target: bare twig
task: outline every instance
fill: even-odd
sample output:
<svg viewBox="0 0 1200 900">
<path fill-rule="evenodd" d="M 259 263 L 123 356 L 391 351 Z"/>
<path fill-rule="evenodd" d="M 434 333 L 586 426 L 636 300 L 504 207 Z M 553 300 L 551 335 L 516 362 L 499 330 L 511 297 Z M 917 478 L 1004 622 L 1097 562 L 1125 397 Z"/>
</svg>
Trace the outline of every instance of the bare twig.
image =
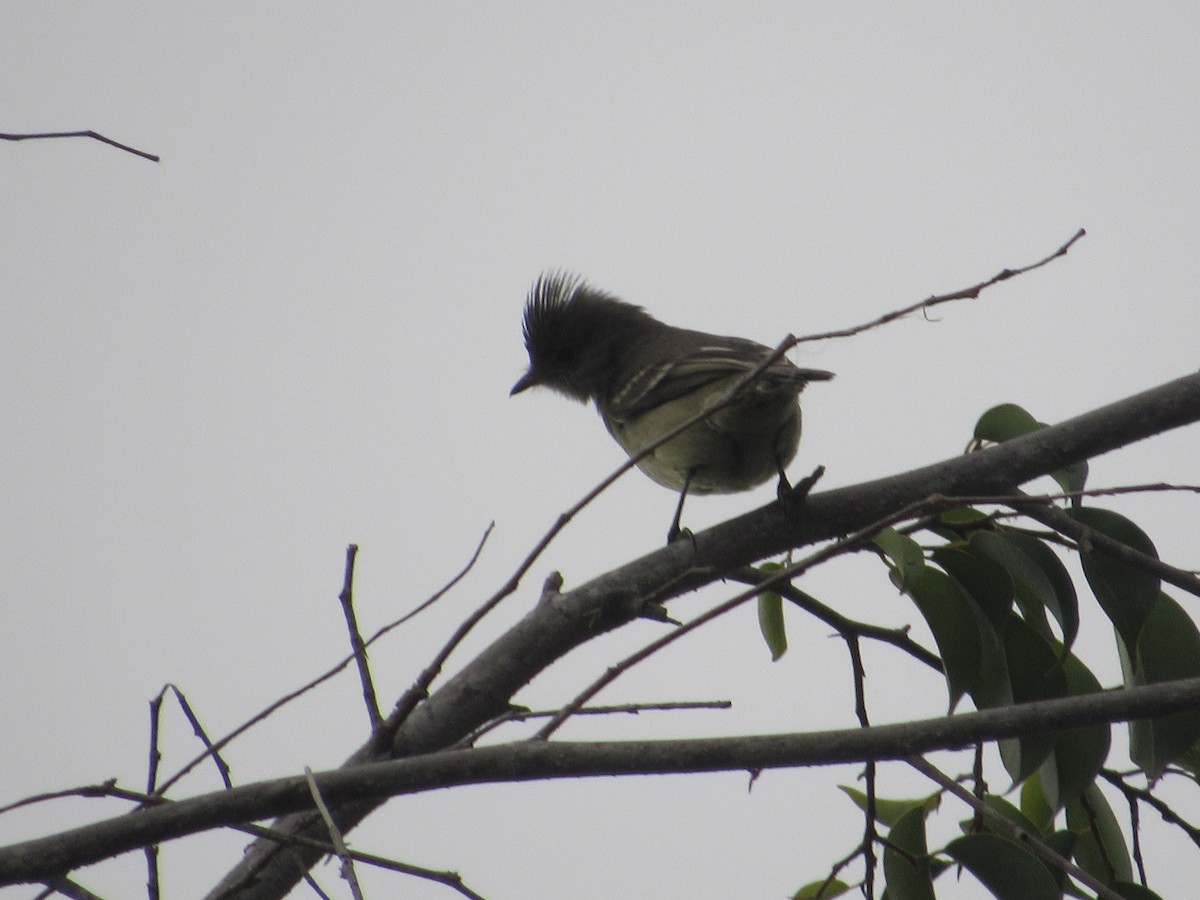
<svg viewBox="0 0 1200 900">
<path fill-rule="evenodd" d="M 214 743 L 212 751 L 207 751 L 194 758 L 159 787 L 158 791 L 160 795 L 208 757 L 210 753 L 221 749 L 246 731 L 286 705 L 337 675 L 356 658 L 353 654 L 344 658 L 333 667 L 299 688 L 280 698 Z M 494 527 L 494 522 L 487 527 L 466 565 L 436 592 L 408 613 L 377 631 L 363 644 L 367 648 L 384 636 L 407 622 L 431 606 L 459 583 L 474 566 L 481 554 L 484 546 Z"/>
<path fill-rule="evenodd" d="M 153 794 L 157 778 L 158 767 L 162 757 L 158 740 L 161 709 L 166 690 L 165 686 L 150 702 L 150 721 L 149 754 L 146 794 Z M 159 877 L 157 845 L 149 845 L 143 850 L 147 869 L 147 891 L 149 900 L 157 900 L 160 896 L 160 881 Z"/>
<path fill-rule="evenodd" d="M 70 879 L 63 877 L 47 883 L 48 892 L 37 895 L 43 897 L 48 896 L 52 893 L 60 894 L 73 900 L 103 900 L 101 896 L 88 890 Z"/>
<path fill-rule="evenodd" d="M 82 137 L 95 139 L 153 162 L 160 162 L 160 157 L 134 148 L 111 139 L 92 130 L 83 131 L 23 134 L 0 133 L 0 139 L 11 141 L 22 141 L 26 140 Z"/>
<path fill-rule="evenodd" d="M 863 892 L 866 900 L 873 900 L 876 862 L 874 846 L 879 837 L 875 824 L 876 812 L 876 782 L 877 766 L 874 760 L 866 762 L 864 773 L 866 801 L 864 812 L 864 832 L 862 843 L 864 866 L 864 879 Z M 856 635 L 847 633 L 842 635 L 847 645 L 852 667 L 855 696 L 855 710 L 861 728 L 870 727 L 865 698 L 865 671 L 859 641 Z"/>
<path fill-rule="evenodd" d="M 532 740 L 545 740 L 592 697 L 631 668 L 663 648 L 707 623 L 727 613 L 764 592 L 786 584 L 807 570 L 836 556 L 854 549 L 872 538 L 884 528 L 905 520 L 925 510 L 949 503 L 949 498 L 933 497 L 905 506 L 898 511 L 847 536 L 828 544 L 797 562 L 770 573 L 753 587 L 736 595 L 645 646 L 640 650 L 608 668 L 606 672 L 581 692 L 533 736 Z"/>
<path fill-rule="evenodd" d="M 470 900 L 486 900 L 482 896 L 464 884 L 460 875 L 455 872 L 430 869 L 347 848 L 345 854 L 353 860 L 373 867 L 421 878 L 449 887 Z M 326 853 L 334 852 L 334 846 L 327 841 L 318 840 L 302 835 L 288 834 L 273 828 L 254 825 L 236 825 L 229 828 L 286 845 L 310 847 Z M 313 883 L 314 889 L 319 890 Z"/>
<path fill-rule="evenodd" d="M 229 767 L 220 755 L 219 751 L 224 745 L 223 741 L 212 742 L 190 706 L 185 696 L 175 685 L 169 683 L 164 687 L 163 692 L 169 690 L 173 693 L 180 705 L 181 709 L 191 725 L 194 732 L 206 749 L 204 753 L 196 758 L 196 763 L 211 757 L 223 782 L 227 788 L 232 786 Z M 161 795 L 181 776 L 177 775 L 158 788 L 154 793 Z"/>
<path fill-rule="evenodd" d="M 834 629 L 843 636 L 851 635 L 887 643 L 899 648 L 924 664 L 940 672 L 944 671 L 941 658 L 912 639 L 906 628 L 896 629 L 883 627 L 851 619 L 828 606 L 791 583 L 773 586 L 772 590 Z M 731 580 L 757 585 L 773 574 L 748 566 L 726 575 Z"/>
<path fill-rule="evenodd" d="M 966 299 L 977 299 L 984 290 L 998 283 L 1043 267 L 1059 257 L 1066 255 L 1073 245 L 1086 235 L 1085 229 L 1080 228 L 1069 240 L 1048 256 L 1034 263 L 1015 269 L 1004 269 L 995 276 L 970 287 L 940 295 L 935 295 L 904 308 L 892 311 L 864 324 L 793 339 L 789 347 L 801 343 L 853 336 L 918 312 L 923 312 L 935 306 L 948 302 Z"/>
<path fill-rule="evenodd" d="M 1090 548 L 1155 576 L 1195 596 L 1200 596 L 1200 579 L 1194 573 L 1171 565 L 1134 549 L 1079 522 L 1062 510 L 1042 502 L 1025 500 L 1008 503 L 1017 511 L 1071 538 L 1081 544 L 1087 544 Z"/>
<path fill-rule="evenodd" d="M 342 876 L 348 883 L 355 900 L 364 900 L 357 878 L 352 859 L 349 855 L 343 838 L 332 817 L 313 776 L 312 770 L 306 766 L 304 772 L 312 798 L 324 822 L 336 854 L 340 860 Z"/>
<path fill-rule="evenodd" d="M 355 543 L 347 546 L 343 588 L 339 597 L 346 622 L 353 654 L 359 673 L 363 696 L 372 730 L 379 727 L 383 720 L 379 707 L 366 653 L 366 647 L 359 630 L 353 605 L 353 591 L 352 587 L 355 561 L 359 547 Z"/>
<path fill-rule="evenodd" d="M 1147 789 L 1138 788 L 1128 783 L 1122 773 L 1106 768 L 1100 771 L 1101 776 L 1120 791 L 1126 798 L 1143 802 L 1158 812 L 1164 821 L 1181 829 L 1184 834 L 1200 849 L 1200 828 L 1183 819 L 1168 805 Z"/>
<path fill-rule="evenodd" d="M 583 716 L 592 715 L 630 714 L 637 715 L 643 712 L 707 709 L 728 709 L 732 707 L 731 700 L 717 701 L 678 701 L 658 703 L 641 703 L 583 707 L 574 714 Z M 559 713 L 558 709 L 538 711 L 521 708 L 513 708 L 482 726 L 453 746 L 458 747 L 473 746 L 481 737 L 505 724 L 543 718 L 549 718 Z"/>
</svg>

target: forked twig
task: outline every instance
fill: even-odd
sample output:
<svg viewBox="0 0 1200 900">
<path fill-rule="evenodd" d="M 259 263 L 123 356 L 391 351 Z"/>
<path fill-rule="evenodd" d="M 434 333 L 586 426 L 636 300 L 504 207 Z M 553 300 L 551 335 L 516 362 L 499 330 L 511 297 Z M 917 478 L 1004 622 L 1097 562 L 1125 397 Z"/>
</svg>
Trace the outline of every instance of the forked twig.
<svg viewBox="0 0 1200 900">
<path fill-rule="evenodd" d="M 111 139 L 92 130 L 83 131 L 22 134 L 0 133 L 0 139 L 11 141 L 21 141 L 26 140 L 82 137 L 94 139 L 154 162 L 160 162 L 159 156 L 145 152 Z"/>
</svg>

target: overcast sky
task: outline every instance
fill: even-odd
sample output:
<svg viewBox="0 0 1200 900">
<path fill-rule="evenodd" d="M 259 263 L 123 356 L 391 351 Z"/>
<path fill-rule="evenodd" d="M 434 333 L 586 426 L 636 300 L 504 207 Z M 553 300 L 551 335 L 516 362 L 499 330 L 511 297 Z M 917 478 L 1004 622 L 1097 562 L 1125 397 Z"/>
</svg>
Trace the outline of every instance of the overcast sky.
<svg viewBox="0 0 1200 900">
<path fill-rule="evenodd" d="M 1 691 L 0 801 L 109 778 L 144 785 L 148 701 L 166 681 L 180 685 L 212 733 L 220 735 L 343 656 L 347 645 L 337 599 L 346 544 L 360 544 L 356 605 L 368 632 L 415 606 L 463 566 L 490 521 L 497 525 L 476 570 L 432 611 L 376 648 L 372 660 L 384 703 L 399 695 L 457 623 L 499 585 L 556 516 L 623 460 L 593 411 L 545 391 L 507 397 L 525 364 L 519 321 L 526 290 L 542 269 L 565 267 L 671 323 L 764 341 L 847 326 L 1046 256 L 1083 226 L 1089 234 L 1066 258 L 968 301 L 846 341 L 804 345 L 792 358 L 839 375 L 805 393 L 806 433 L 792 474 L 825 464 L 827 488 L 896 472 L 958 454 L 984 409 L 1011 400 L 1051 423 L 1195 370 L 1200 319 L 1200 7 L 1193 3 L 927 3 L 917 14 L 884 4 L 53 4 L 7 0 L 0 8 L 0 132 L 92 129 L 162 157 L 158 165 L 86 139 L 0 144 L 0 506 Z M 850 768 L 803 773 L 705 776 L 473 788 L 396 801 L 351 836 L 358 849 L 459 872 L 487 898 L 783 898 L 855 846 L 862 824 L 834 785 L 855 783 Z M 601 695 L 601 702 L 733 699 L 731 713 L 661 713 L 568 726 L 564 737 L 639 737 L 803 730 L 854 724 L 845 648 L 809 619 L 790 618 L 792 651 L 772 666 L 750 607 L 641 666 Z M 560 569 L 569 587 L 662 544 L 675 498 L 634 472 L 582 514 L 453 662 L 458 667 L 532 605 L 545 574 Z M 227 754 L 237 783 L 337 765 L 367 734 L 357 684 L 349 673 L 238 741 Z M 876 564 L 854 559 L 813 574 L 804 587 L 847 614 L 897 626 L 918 619 Z M 945 711 L 940 680 L 893 651 L 870 649 L 868 699 L 877 722 Z M 1092 484 L 1197 480 L 1194 427 L 1094 461 Z M 556 706 L 663 627 L 639 622 L 556 665 L 517 699 L 532 706 Z M 196 897 L 239 857 L 244 837 L 220 833 L 163 848 L 164 897 Z M 1146 526 L 1167 560 L 1195 569 L 1195 501 L 1159 495 L 1111 502 Z M 8 842 L 124 810 L 122 805 L 80 800 L 0 817 L 0 841 Z M 1146 849 L 1152 884 L 1174 897 L 1200 880 L 1200 854 L 1170 833 Z M 1108 684 L 1120 679 L 1109 632 L 1086 595 L 1081 655 Z M 80 875 L 102 897 L 137 897 L 145 878 L 140 855 Z M 752 494 L 690 501 L 685 522 L 696 530 L 772 500 L 769 485 Z M 448 889 L 361 871 L 369 895 L 443 900 Z M 167 771 L 198 752 L 188 724 L 171 708 L 163 724 Z M 932 790 L 899 768 L 885 768 L 880 792 L 898 797 Z M 730 586 L 673 602 L 685 619 L 731 592 Z M 181 786 L 180 797 L 219 785 L 208 770 Z M 965 813 L 948 806 L 936 827 L 944 839 Z M 317 871 L 326 889 L 348 897 L 329 865 Z M 945 896 L 980 897 L 978 887 L 944 882 Z"/>
</svg>

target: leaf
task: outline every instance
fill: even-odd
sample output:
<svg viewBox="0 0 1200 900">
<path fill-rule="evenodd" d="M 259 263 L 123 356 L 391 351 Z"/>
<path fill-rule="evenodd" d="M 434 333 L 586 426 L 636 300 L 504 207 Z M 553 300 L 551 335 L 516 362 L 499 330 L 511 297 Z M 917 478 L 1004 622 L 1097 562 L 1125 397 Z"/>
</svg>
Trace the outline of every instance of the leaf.
<svg viewBox="0 0 1200 900">
<path fill-rule="evenodd" d="M 910 580 L 924 568 L 925 561 L 922 549 L 916 541 L 890 527 L 880 532 L 872 541 L 879 548 L 889 562 L 890 566 L 891 579 L 898 589 L 905 590 Z"/>
<path fill-rule="evenodd" d="M 768 591 L 759 595 L 757 599 L 759 626 L 766 644 L 771 653 L 772 661 L 778 661 L 786 652 L 788 645 L 782 605 L 782 597 L 776 592 Z"/>
<path fill-rule="evenodd" d="M 1011 579 L 1003 567 L 989 558 L 970 549 L 943 546 L 932 551 L 932 560 L 952 577 L 976 603 L 995 628 L 1002 628 L 1007 621 L 1012 608 L 1014 594 Z"/>
<path fill-rule="evenodd" d="M 1024 621 L 1014 616 L 1004 633 L 1004 643 L 1009 679 L 1014 704 L 1064 697 L 1067 691 L 1066 679 L 1056 662 L 1055 652 L 1047 641 Z M 1052 733 L 1025 734 L 1000 743 L 1001 757 L 1015 785 L 1022 782 L 1037 770 L 1052 752 L 1056 741 L 1056 735 Z"/>
<path fill-rule="evenodd" d="M 961 541 L 964 533 L 969 531 L 971 525 L 990 523 L 990 515 L 973 507 L 967 506 L 961 506 L 946 510 L 937 515 L 931 530 L 951 543 Z"/>
<path fill-rule="evenodd" d="M 1017 404 L 1007 403 L 993 407 L 985 412 L 977 422 L 974 431 L 975 441 L 982 442 L 1000 443 L 1046 427 Z"/>
<path fill-rule="evenodd" d="M 1051 592 L 1044 605 L 1058 622 L 1064 647 L 1063 657 L 1071 649 L 1077 636 L 1079 623 L 1078 599 L 1071 577 L 1055 552 L 1044 542 L 1030 535 L 1005 529 L 1002 534 L 1007 541 L 1015 546 L 1041 571 L 1049 585 Z"/>
<path fill-rule="evenodd" d="M 927 849 L 924 815 L 924 810 L 918 806 L 904 814 L 889 833 L 889 845 L 885 846 L 883 854 L 883 868 L 887 886 L 887 896 L 892 900 L 935 900 L 930 862 Z M 903 855 L 894 848 L 904 851 L 908 856 Z"/>
<path fill-rule="evenodd" d="M 1031 820 L 1018 808 L 1002 797 L 992 794 L 988 794 L 982 799 L 985 805 L 1025 831 L 1036 836 L 1042 833 L 1037 825 Z M 985 830 L 993 830 L 985 818 L 984 823 Z M 975 819 L 969 819 L 965 824 L 969 826 L 973 823 Z"/>
<path fill-rule="evenodd" d="M 896 799 L 876 798 L 874 819 L 887 827 L 893 827 L 905 813 L 913 809 L 922 808 L 926 814 L 935 810 L 940 806 L 941 792 L 939 791 L 927 797 L 914 799 Z M 838 786 L 864 813 L 867 808 L 867 797 L 865 793 L 855 788 L 843 785 Z"/>
<path fill-rule="evenodd" d="M 1200 676 L 1200 634 L 1189 615 L 1169 596 L 1162 592 L 1142 627 L 1136 653 L 1131 661 L 1127 652 L 1121 655 L 1128 685 L 1147 685 Z M 1200 712 L 1187 711 L 1151 720 L 1135 720 L 1130 723 L 1130 757 L 1152 780 L 1162 774 L 1168 764 L 1186 757 L 1200 739 Z"/>
<path fill-rule="evenodd" d="M 1135 568 L 1124 561 L 1091 549 L 1086 539 L 1080 541 L 1080 557 L 1085 576 L 1099 604 L 1129 647 L 1135 646 L 1141 628 L 1154 605 L 1160 589 L 1160 579 L 1154 575 Z M 1157 560 L 1157 551 L 1147 535 L 1130 520 L 1110 510 L 1093 507 L 1082 507 L 1068 511 L 1072 518 L 1092 529 Z"/>
<path fill-rule="evenodd" d="M 1111 727 L 1104 722 L 1088 726 L 1082 726 L 1057 733 L 1052 756 L 1044 762 L 1039 774 L 1043 782 L 1043 798 L 1056 811 L 1063 808 L 1067 802 L 1077 799 L 1087 787 L 1094 783 L 1096 776 L 1107 759 L 1111 744 Z M 1091 671 L 1073 654 L 1064 659 L 1063 672 L 1066 679 L 1068 696 L 1081 696 L 1099 692 L 1103 689 Z"/>
<path fill-rule="evenodd" d="M 973 551 L 1001 566 L 1009 575 L 1017 599 L 1027 621 L 1048 637 L 1053 636 L 1045 616 L 1045 610 L 1058 604 L 1053 583 L 1042 568 L 1014 541 L 1010 540 L 1007 532 L 997 531 L 979 531 L 971 536 L 970 546 Z"/>
<path fill-rule="evenodd" d="M 1061 891 L 1058 884 L 1041 861 L 1022 846 L 1011 840 L 993 833 L 983 832 L 955 839 L 946 846 L 944 852 L 966 868 L 1000 900 L 1061 900 Z"/>
<path fill-rule="evenodd" d="M 854 890 L 853 886 L 835 878 L 826 885 L 826 880 L 822 879 L 805 884 L 793 894 L 791 900 L 829 900 Z M 821 891 L 822 886 L 825 886 L 825 890 Z"/>
<path fill-rule="evenodd" d="M 1126 900 L 1164 900 L 1161 896 L 1153 891 L 1139 884 L 1125 881 L 1118 881 L 1114 886 L 1114 888 L 1120 896 Z"/>
<path fill-rule="evenodd" d="M 1040 422 L 1019 405 L 1009 403 L 996 406 L 985 412 L 976 423 L 973 441 L 968 450 L 981 450 L 985 443 L 1001 443 L 1046 427 L 1045 423 Z M 1088 476 L 1088 465 L 1086 459 L 1049 473 L 1065 492 L 1077 492 L 1083 490 Z"/>
<path fill-rule="evenodd" d="M 1055 812 L 1046 799 L 1040 779 L 1036 778 L 1030 778 L 1023 783 L 1020 791 L 1021 811 L 1027 818 L 1036 824 L 1040 833 L 1046 833 L 1053 827 Z"/>
<path fill-rule="evenodd" d="M 981 655 L 979 617 L 970 599 L 952 579 L 940 570 L 926 566 L 913 578 L 908 591 L 931 630 L 943 661 L 950 697 L 950 710 L 977 683 L 980 672 Z"/>
<path fill-rule="evenodd" d="M 1081 798 L 1066 804 L 1068 828 L 1080 836 L 1074 856 L 1080 867 L 1104 883 L 1110 885 L 1117 881 L 1131 881 L 1133 874 L 1128 849 L 1115 815 L 1099 787 L 1092 785 L 1083 792 Z"/>
</svg>

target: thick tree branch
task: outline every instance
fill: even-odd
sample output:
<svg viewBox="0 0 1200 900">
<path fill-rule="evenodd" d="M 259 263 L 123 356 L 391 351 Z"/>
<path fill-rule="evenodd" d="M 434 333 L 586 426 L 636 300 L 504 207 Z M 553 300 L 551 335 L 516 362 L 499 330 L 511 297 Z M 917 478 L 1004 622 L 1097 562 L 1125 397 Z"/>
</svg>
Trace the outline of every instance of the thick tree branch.
<svg viewBox="0 0 1200 900">
<path fill-rule="evenodd" d="M 312 777 L 328 804 L 378 804 L 388 797 L 460 785 L 583 777 L 753 770 L 908 758 L 936 750 L 968 747 L 979 742 L 1135 718 L 1156 717 L 1200 706 L 1200 677 L 1145 687 L 1131 688 L 907 723 L 813 733 L 660 741 L 580 742 L 525 742 L 474 749 L 455 750 L 325 772 Z M 167 803 L 48 837 L 0 848 L 0 885 L 42 880 L 115 854 L 215 827 L 256 820 L 275 813 L 312 809 L 313 801 L 307 777 L 297 776 L 215 792 L 189 800 Z"/>
</svg>

